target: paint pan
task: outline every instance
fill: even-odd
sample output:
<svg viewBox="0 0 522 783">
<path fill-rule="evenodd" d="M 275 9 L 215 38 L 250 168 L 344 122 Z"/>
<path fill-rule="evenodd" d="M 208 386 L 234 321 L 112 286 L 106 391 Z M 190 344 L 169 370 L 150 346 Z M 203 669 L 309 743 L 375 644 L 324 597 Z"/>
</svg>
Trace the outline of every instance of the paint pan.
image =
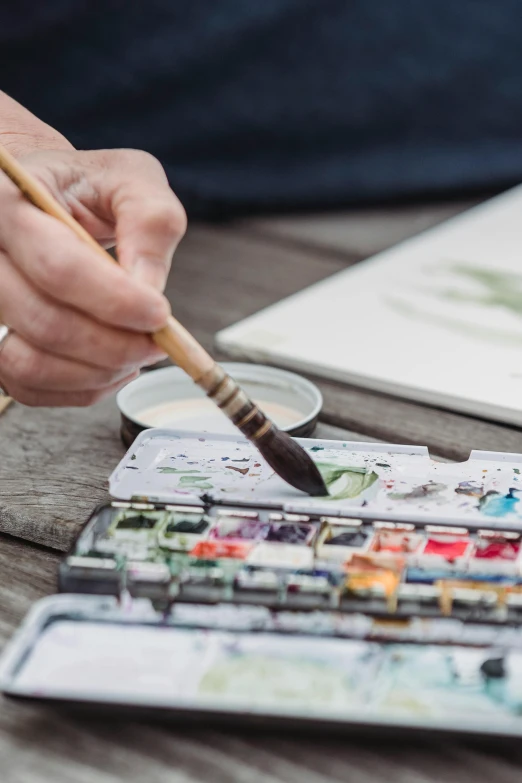
<svg viewBox="0 0 522 783">
<path fill-rule="evenodd" d="M 469 572 L 484 574 L 488 573 L 507 574 L 514 575 L 520 573 L 521 542 L 520 534 L 511 532 L 479 530 L 469 562 Z"/>
<path fill-rule="evenodd" d="M 397 604 L 397 592 L 400 585 L 405 564 L 405 560 L 396 554 L 389 556 L 387 563 L 371 555 L 356 555 L 352 556 L 351 560 L 346 566 L 347 575 L 341 600 L 341 606 L 344 599 L 356 598 L 370 601 L 374 599 L 386 601 L 386 606 L 389 611 L 395 611 Z"/>
<path fill-rule="evenodd" d="M 93 552 L 86 556 L 70 556 L 60 565 L 60 581 L 67 579 L 67 589 L 72 593 L 82 593 L 119 596 L 122 588 L 122 572 L 114 558 L 100 557 L 97 553 Z"/>
<path fill-rule="evenodd" d="M 362 520 L 343 521 L 337 520 L 333 523 L 326 523 L 319 536 L 316 549 L 318 558 L 324 561 L 333 561 L 339 563 L 346 562 L 356 553 L 364 553 L 370 548 L 372 533 L 362 525 Z"/>
<path fill-rule="evenodd" d="M 251 565 L 245 565 L 238 570 L 235 576 L 234 583 L 234 590 L 244 597 L 246 596 L 254 599 L 260 596 L 262 600 L 270 599 L 275 600 L 278 596 L 281 585 L 281 579 L 278 573 L 273 570 Z"/>
<path fill-rule="evenodd" d="M 300 521 L 293 521 L 287 518 L 291 515 L 287 515 L 286 520 L 279 522 L 271 522 L 266 535 L 266 541 L 275 543 L 288 544 L 307 546 L 311 545 L 318 529 L 318 524 Z"/>
<path fill-rule="evenodd" d="M 259 520 L 258 514 L 254 514 L 254 518 L 246 512 L 243 516 L 239 513 L 231 514 L 220 514 L 216 522 L 210 531 L 209 535 L 209 539 L 225 540 L 232 541 L 254 541 L 264 539 L 268 533 L 270 523 Z"/>
<path fill-rule="evenodd" d="M 121 435 L 125 445 L 130 446 L 139 433 L 151 427 L 218 433 L 236 433 L 235 429 L 228 419 L 205 395 L 181 369 L 174 367 L 146 372 L 118 393 L 117 402 L 121 415 Z M 310 436 L 314 431 L 323 401 L 319 389 L 309 381 L 293 373 L 266 366 L 240 363 L 223 363 L 223 367 L 280 428 L 295 436 Z"/>
<path fill-rule="evenodd" d="M 398 588 L 398 601 L 397 608 L 399 612 L 409 615 L 415 615 L 419 614 L 423 616 L 430 615 L 434 616 L 440 613 L 439 605 L 440 595 L 440 590 L 437 586 L 429 584 L 421 584 L 401 583 Z"/>
<path fill-rule="evenodd" d="M 440 590 L 440 607 L 443 614 L 448 616 L 454 614 L 463 614 L 469 616 L 471 612 L 474 616 L 479 615 L 480 619 L 485 619 L 481 616 L 485 612 L 491 614 L 497 607 L 499 603 L 505 602 L 506 588 L 502 586 L 498 587 L 487 583 L 472 581 L 444 580 L 436 584 Z"/>
<path fill-rule="evenodd" d="M 416 564 L 427 569 L 446 569 L 450 570 L 456 568 L 465 569 L 474 545 L 466 528 L 448 528 L 427 525 L 425 529 L 426 537 L 424 544 L 418 551 L 414 558 Z"/>
<path fill-rule="evenodd" d="M 210 528 L 210 522 L 205 515 L 203 508 L 178 507 L 166 507 L 167 517 L 164 523 L 158 530 L 158 543 L 160 547 L 171 550 L 188 552 L 192 550 L 200 540 L 204 538 Z"/>
<path fill-rule="evenodd" d="M 147 562 L 137 562 L 128 562 L 126 570 L 126 587 L 132 597 L 147 598 L 154 601 L 160 600 L 167 601 L 169 597 L 169 589 L 171 581 L 171 573 L 169 568 L 165 563 Z"/>
<path fill-rule="evenodd" d="M 256 545 L 248 555 L 247 560 L 249 564 L 254 565 L 263 566 L 267 568 L 280 569 L 305 569 L 312 568 L 314 559 L 314 553 L 312 548 L 304 546 L 297 546 L 289 544 L 263 542 Z"/>
<path fill-rule="evenodd" d="M 425 539 L 422 535 L 406 530 L 401 530 L 390 526 L 389 528 L 378 529 L 371 543 L 370 551 L 377 553 L 395 553 L 407 555 L 411 555 L 418 551 Z"/>
<path fill-rule="evenodd" d="M 112 523 L 107 532 L 107 538 L 113 538 L 116 542 L 149 543 L 155 543 L 157 539 L 157 530 L 165 523 L 167 515 L 164 511 L 141 510 L 134 508 L 128 510 L 122 511 L 116 514 Z"/>
<path fill-rule="evenodd" d="M 241 560 L 245 559 L 252 550 L 255 545 L 251 542 L 216 540 L 205 540 L 197 543 L 195 547 L 190 552 L 190 557 L 201 559 L 237 559 Z"/>
</svg>

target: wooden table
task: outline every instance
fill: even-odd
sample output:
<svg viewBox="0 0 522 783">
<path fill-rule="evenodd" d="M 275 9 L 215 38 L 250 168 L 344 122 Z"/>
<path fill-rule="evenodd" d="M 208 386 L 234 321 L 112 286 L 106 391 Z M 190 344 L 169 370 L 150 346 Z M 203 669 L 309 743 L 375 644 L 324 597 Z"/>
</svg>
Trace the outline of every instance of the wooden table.
<svg viewBox="0 0 522 783">
<path fill-rule="evenodd" d="M 114 783 L 119 780 L 154 783 L 355 783 L 425 783 L 443 780 L 471 783 L 494 780 L 499 783 L 518 780 L 522 751 L 514 747 L 455 741 L 442 744 L 408 739 L 384 743 L 374 738 L 334 738 L 187 729 L 132 722 L 92 720 L 60 716 L 47 709 L 30 707 L 3 700 L 0 704 L 0 783 Z M 208 348 L 219 329 L 469 206 L 458 203 L 349 213 L 337 216 L 248 221 L 220 226 L 194 226 L 177 253 L 168 291 L 176 314 Z M 14 404 L 0 419 L 0 530 L 11 535 L 0 536 L 0 645 L 11 635 L 33 601 L 55 590 L 58 562 L 91 507 L 106 494 L 106 478 L 124 451 L 118 439 L 118 419 L 113 399 L 91 410 L 73 411 L 30 410 Z M 522 451 L 522 432 L 516 429 L 332 383 L 321 382 L 326 403 L 318 435 L 333 437 L 427 444 L 434 456 L 465 460 L 471 448 Z"/>
</svg>

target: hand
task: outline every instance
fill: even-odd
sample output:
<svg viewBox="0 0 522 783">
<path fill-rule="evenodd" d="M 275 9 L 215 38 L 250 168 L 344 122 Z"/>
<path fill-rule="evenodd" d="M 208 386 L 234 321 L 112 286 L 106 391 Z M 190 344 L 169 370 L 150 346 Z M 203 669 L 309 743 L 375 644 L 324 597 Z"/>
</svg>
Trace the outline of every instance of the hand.
<svg viewBox="0 0 522 783">
<path fill-rule="evenodd" d="M 162 294 L 173 253 L 186 228 L 185 212 L 170 188 L 160 163 L 147 153 L 132 150 L 64 151 L 35 152 L 19 159 L 105 248 L 117 244 L 119 265 L 104 260 L 63 225 L 26 201 L 14 186 L 0 171 L 0 321 L 13 330 L 0 349 L 0 385 L 15 399 L 27 405 L 54 406 L 88 406 L 135 378 L 139 368 L 165 358 L 147 334 L 164 326 L 170 309 Z"/>
</svg>

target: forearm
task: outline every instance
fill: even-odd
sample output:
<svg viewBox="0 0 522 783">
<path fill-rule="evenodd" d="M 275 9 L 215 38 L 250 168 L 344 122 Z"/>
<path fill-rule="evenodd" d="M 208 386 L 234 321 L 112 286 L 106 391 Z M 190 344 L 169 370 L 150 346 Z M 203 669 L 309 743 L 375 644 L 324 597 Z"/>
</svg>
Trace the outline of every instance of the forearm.
<svg viewBox="0 0 522 783">
<path fill-rule="evenodd" d="M 0 90 L 0 142 L 17 158 L 37 150 L 74 149 L 69 141 L 57 131 L 39 119 L 21 105 Z"/>
</svg>

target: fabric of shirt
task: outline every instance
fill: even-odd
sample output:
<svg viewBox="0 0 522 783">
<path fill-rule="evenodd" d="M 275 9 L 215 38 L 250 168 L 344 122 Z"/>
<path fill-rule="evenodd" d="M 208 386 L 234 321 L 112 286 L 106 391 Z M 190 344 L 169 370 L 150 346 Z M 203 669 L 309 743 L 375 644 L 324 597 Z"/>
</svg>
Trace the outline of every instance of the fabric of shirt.
<svg viewBox="0 0 522 783">
<path fill-rule="evenodd" d="M 0 4 L 0 87 L 68 137 L 79 148 L 116 147 L 144 148 L 160 158 L 172 185 L 192 215 L 221 216 L 243 212 L 341 206 L 375 200 L 510 184 L 522 177 L 522 50 L 519 25 L 522 9 L 516 0 L 273 0 L 19 0 Z"/>
</svg>

